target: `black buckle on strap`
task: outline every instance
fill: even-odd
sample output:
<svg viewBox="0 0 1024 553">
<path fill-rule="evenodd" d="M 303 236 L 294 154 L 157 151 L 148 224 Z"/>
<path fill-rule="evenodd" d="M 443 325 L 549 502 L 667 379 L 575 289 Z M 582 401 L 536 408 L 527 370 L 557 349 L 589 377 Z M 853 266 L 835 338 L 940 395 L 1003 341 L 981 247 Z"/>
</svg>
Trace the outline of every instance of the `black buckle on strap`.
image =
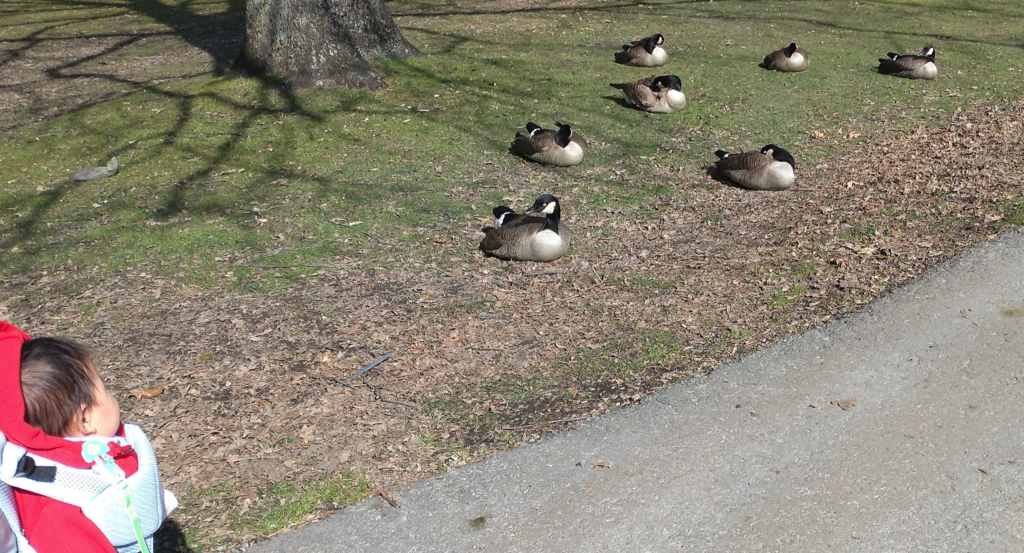
<svg viewBox="0 0 1024 553">
<path fill-rule="evenodd" d="M 14 477 L 22 477 L 39 482 L 51 482 L 55 481 L 57 467 L 53 466 L 37 466 L 33 458 L 28 455 L 25 455 L 19 460 Z"/>
</svg>

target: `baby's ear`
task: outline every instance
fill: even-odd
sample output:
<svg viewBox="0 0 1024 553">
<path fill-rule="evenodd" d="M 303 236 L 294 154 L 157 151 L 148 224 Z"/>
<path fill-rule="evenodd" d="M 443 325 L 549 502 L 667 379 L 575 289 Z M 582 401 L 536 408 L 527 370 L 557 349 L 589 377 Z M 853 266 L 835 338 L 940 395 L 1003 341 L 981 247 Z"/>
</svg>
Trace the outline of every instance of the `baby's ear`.
<svg viewBox="0 0 1024 553">
<path fill-rule="evenodd" d="M 70 424 L 68 437 L 80 437 L 93 435 L 97 432 L 94 424 L 94 409 L 91 405 L 82 404 L 80 410 L 75 418 Z"/>
</svg>

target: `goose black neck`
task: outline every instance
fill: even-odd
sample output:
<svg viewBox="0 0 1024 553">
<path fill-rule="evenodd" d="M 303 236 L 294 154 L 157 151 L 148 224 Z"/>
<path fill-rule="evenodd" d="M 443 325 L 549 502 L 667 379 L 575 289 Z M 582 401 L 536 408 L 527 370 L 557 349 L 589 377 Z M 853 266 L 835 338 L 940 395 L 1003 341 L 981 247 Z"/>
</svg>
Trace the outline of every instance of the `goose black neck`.
<svg viewBox="0 0 1024 553">
<path fill-rule="evenodd" d="M 558 232 L 558 225 L 560 221 L 560 206 L 557 204 L 555 204 L 554 211 L 550 214 L 546 216 L 544 225 L 544 229 L 549 229 Z"/>
<path fill-rule="evenodd" d="M 656 36 L 652 36 L 647 38 L 644 42 L 643 46 L 645 51 L 649 54 L 653 54 L 653 52 L 656 46 Z"/>
<path fill-rule="evenodd" d="M 571 127 L 568 125 L 562 125 L 556 134 L 555 139 L 556 144 L 561 147 L 564 148 L 568 146 L 571 135 Z"/>
</svg>

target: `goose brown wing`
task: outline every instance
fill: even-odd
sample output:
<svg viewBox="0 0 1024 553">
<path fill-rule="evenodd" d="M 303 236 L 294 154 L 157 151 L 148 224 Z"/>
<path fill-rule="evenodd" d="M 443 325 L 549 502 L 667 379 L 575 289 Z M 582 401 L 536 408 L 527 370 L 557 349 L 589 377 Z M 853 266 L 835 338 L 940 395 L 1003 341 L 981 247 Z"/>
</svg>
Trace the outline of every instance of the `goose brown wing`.
<svg viewBox="0 0 1024 553">
<path fill-rule="evenodd" d="M 620 90 L 629 101 L 631 103 L 637 106 L 644 107 L 648 107 L 657 102 L 659 96 L 649 87 L 657 76 L 631 83 L 623 83 L 611 85 Z"/>
<path fill-rule="evenodd" d="M 555 131 L 547 129 L 543 129 L 531 136 L 518 135 L 513 141 L 511 147 L 514 152 L 525 157 L 531 157 L 547 149 L 549 145 L 554 143 Z"/>
<path fill-rule="evenodd" d="M 529 240 L 530 236 L 542 228 L 545 222 L 545 218 L 519 214 L 512 221 L 508 221 L 500 227 L 489 229 L 481 243 L 480 248 L 484 251 L 495 254 L 502 258 L 502 249 L 521 240 Z"/>
<path fill-rule="evenodd" d="M 622 64 L 626 64 L 646 53 L 642 44 L 636 43 L 637 44 L 631 43 L 631 46 L 615 53 L 614 57 L 616 62 Z"/>
<path fill-rule="evenodd" d="M 649 77 L 640 80 L 635 83 L 637 85 L 641 85 L 648 88 L 651 88 L 658 77 L 658 75 L 653 75 Z"/>
<path fill-rule="evenodd" d="M 894 74 L 912 71 L 923 65 L 928 61 L 924 58 L 913 56 L 900 56 L 895 59 L 880 59 L 879 62 L 878 72 L 885 74 Z"/>
<path fill-rule="evenodd" d="M 763 65 L 767 68 L 771 69 L 774 63 L 778 62 L 780 59 L 785 58 L 785 50 L 778 50 L 769 54 L 765 57 L 763 61 Z"/>
<path fill-rule="evenodd" d="M 760 170 L 767 166 L 770 162 L 769 158 L 757 151 L 751 151 L 738 154 L 731 154 L 727 157 L 720 159 L 716 162 L 716 168 L 720 171 L 753 171 Z"/>
</svg>

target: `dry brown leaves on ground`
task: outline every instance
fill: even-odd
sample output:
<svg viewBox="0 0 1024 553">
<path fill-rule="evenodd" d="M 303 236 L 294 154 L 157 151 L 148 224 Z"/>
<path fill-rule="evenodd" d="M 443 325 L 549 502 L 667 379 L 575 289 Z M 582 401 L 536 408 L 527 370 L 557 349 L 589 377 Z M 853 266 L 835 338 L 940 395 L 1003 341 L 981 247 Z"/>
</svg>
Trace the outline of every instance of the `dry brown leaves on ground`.
<svg viewBox="0 0 1024 553">
<path fill-rule="evenodd" d="M 34 274 L 4 281 L 0 316 L 37 335 L 66 334 L 97 347 L 108 386 L 120 397 L 125 419 L 140 423 L 154 441 L 165 484 L 185 500 L 173 520 L 203 539 L 232 549 L 258 539 L 241 521 L 265 506 L 265 490 L 282 481 L 300 487 L 346 470 L 364 475 L 376 490 L 390 490 L 613 407 L 632 402 L 667 383 L 706 372 L 711 366 L 847 311 L 1002 228 L 1001 216 L 1022 200 L 1022 102 L 958 112 L 947 126 L 876 137 L 843 156 L 800 171 L 796 189 L 780 193 L 753 193 L 689 175 L 674 178 L 683 194 L 659 197 L 640 209 L 593 209 L 564 191 L 567 221 L 576 235 L 575 253 L 554 264 L 513 264 L 482 258 L 472 247 L 480 237 L 476 221 L 453 229 L 453 244 L 423 244 L 424 260 L 449 255 L 461 245 L 470 251 L 441 266 L 427 262 L 384 272 L 355 259 L 331 259 L 337 268 L 318 272 L 286 292 L 266 297 L 183 286 L 170 277 L 132 271 L 69 298 L 61 293 L 76 273 Z M 389 351 L 393 357 L 346 387 L 347 376 Z"/>
</svg>

